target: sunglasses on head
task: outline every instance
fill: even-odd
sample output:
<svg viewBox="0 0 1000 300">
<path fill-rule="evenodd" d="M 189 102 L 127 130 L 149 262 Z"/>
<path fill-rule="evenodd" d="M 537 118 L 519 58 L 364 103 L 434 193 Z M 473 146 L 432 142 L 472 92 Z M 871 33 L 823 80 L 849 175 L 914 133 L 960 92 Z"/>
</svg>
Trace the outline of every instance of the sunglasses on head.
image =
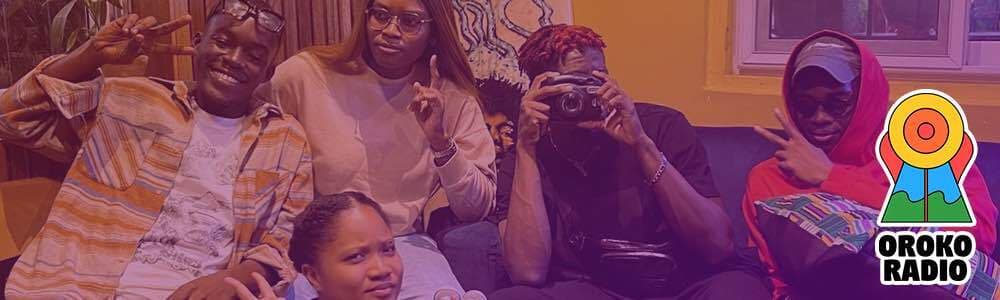
<svg viewBox="0 0 1000 300">
<path fill-rule="evenodd" d="M 232 16 L 241 21 L 244 21 L 251 17 L 255 18 L 257 25 L 269 31 L 276 33 L 281 33 L 285 25 L 283 17 L 276 12 L 263 8 L 257 6 L 250 3 L 245 0 L 222 0 L 213 12 L 212 16 L 216 13 L 223 13 Z"/>
</svg>

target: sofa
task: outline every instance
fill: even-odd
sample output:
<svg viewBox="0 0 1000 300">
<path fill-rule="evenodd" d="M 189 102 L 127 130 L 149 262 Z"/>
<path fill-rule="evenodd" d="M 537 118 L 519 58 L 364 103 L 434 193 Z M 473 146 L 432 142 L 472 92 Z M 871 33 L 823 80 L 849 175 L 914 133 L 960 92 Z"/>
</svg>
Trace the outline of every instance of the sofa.
<svg viewBox="0 0 1000 300">
<path fill-rule="evenodd" d="M 747 176 L 752 167 L 758 163 L 771 157 L 778 147 L 756 134 L 751 127 L 697 127 L 696 130 L 702 143 L 705 147 L 716 185 L 722 196 L 726 211 L 730 218 L 734 227 L 734 236 L 738 244 L 745 245 L 747 240 L 747 228 L 741 210 L 741 202 L 746 186 Z M 990 191 L 991 197 L 995 205 L 1000 201 L 1000 143 L 979 142 L 976 163 L 984 176 Z M 1000 243 L 994 250 L 994 256 L 1000 252 Z"/>
<path fill-rule="evenodd" d="M 741 211 L 741 204 L 748 173 L 753 166 L 771 156 L 777 148 L 774 144 L 760 137 L 749 127 L 696 127 L 697 134 L 705 147 L 716 184 L 734 228 L 734 238 L 739 245 L 745 245 L 747 240 L 747 229 Z M 481 223 L 463 232 L 453 232 L 451 244 L 448 237 L 438 237 L 439 242 L 454 267 L 457 257 L 448 253 L 477 253 L 464 259 L 477 262 L 471 276 L 459 276 L 463 283 L 489 292 L 500 286 L 507 284 L 499 257 L 499 243 L 495 227 L 485 226 Z M 0 207 L 0 221 L 10 222 L 10 215 L 31 216 L 33 220 L 45 220 L 42 210 L 32 209 L 30 215 L 7 203 L 18 203 L 25 198 L 37 198 L 50 200 L 42 204 L 51 205 L 51 199 L 58 187 L 58 182 L 49 180 L 35 180 L 16 183 L 0 184 L 0 191 L 16 191 L 41 193 L 46 195 L 28 197 L 6 193 L 0 193 Z M 995 203 L 1000 200 L 1000 143 L 990 143 L 980 142 L 977 163 L 984 175 Z M 0 230 L 0 243 L 9 240 L 7 248 L 13 249 L 4 258 L 14 257 L 41 225 L 22 221 L 15 221 L 19 226 L 7 226 L 6 230 Z M 431 213 L 449 213 L 445 210 L 434 209 L 447 206 L 440 195 L 436 195 L 435 205 L 428 205 L 424 219 L 432 221 L 443 217 L 431 217 Z M 14 261 L 9 259 L 0 262 L 0 271 L 8 272 Z M 478 237 L 470 239 L 470 235 L 488 235 L 493 238 Z M 478 241 L 473 245 L 468 244 L 469 240 Z M 33 188 L 25 188 L 23 184 L 30 184 Z M 469 280 L 480 280 L 471 285 Z M 7 277 L 0 274 L 0 281 Z M 487 253 L 482 249 L 491 249 Z"/>
<path fill-rule="evenodd" d="M 748 173 L 756 164 L 771 157 L 777 149 L 776 145 L 755 133 L 751 127 L 695 127 L 698 137 L 706 149 L 709 162 L 717 188 L 721 194 L 724 207 L 734 228 L 734 239 L 738 246 L 745 246 L 747 242 L 747 227 L 742 213 L 741 202 L 745 191 Z M 457 223 L 452 214 L 442 204 L 433 208 L 444 207 L 431 213 L 429 231 L 440 233 L 434 236 L 463 286 L 489 292 L 509 284 L 500 258 L 499 241 L 495 226 L 483 226 L 481 222 L 468 227 Z M 985 178 L 995 205 L 1000 199 L 1000 143 L 979 142 L 977 163 Z M 994 248 L 994 258 L 1000 252 Z"/>
</svg>

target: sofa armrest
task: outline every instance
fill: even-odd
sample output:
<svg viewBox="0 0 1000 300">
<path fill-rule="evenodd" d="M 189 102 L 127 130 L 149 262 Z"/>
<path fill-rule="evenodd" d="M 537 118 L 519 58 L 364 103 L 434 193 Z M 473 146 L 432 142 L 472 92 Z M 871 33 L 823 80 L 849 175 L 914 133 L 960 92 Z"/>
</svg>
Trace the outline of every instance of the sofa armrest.
<svg viewBox="0 0 1000 300">
<path fill-rule="evenodd" d="M 55 197 L 59 190 L 61 183 L 57 181 L 45 178 L 31 178 L 6 182 L 0 182 L 0 260 L 5 259 L 19 255 L 23 249 L 40 230 L 46 221 Z"/>
</svg>

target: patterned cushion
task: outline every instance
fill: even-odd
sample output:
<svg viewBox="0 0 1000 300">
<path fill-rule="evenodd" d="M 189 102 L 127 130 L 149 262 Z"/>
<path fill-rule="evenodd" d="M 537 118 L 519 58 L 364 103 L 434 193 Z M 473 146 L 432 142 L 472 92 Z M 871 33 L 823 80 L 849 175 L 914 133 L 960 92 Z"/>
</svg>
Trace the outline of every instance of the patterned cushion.
<svg viewBox="0 0 1000 300">
<path fill-rule="evenodd" d="M 856 254 L 864 245 L 866 241 L 876 234 L 876 222 L 879 212 L 871 208 L 863 206 L 839 196 L 823 193 L 815 193 L 813 194 L 793 195 L 761 201 L 755 203 L 760 209 L 788 219 L 819 239 L 828 246 L 841 245 Z"/>
<path fill-rule="evenodd" d="M 877 225 L 878 211 L 839 196 L 823 193 L 813 193 L 811 194 L 792 195 L 756 202 L 759 212 L 768 213 L 784 218 L 798 226 L 828 247 L 839 246 L 853 253 L 859 253 L 866 243 L 881 231 L 890 229 L 880 229 Z M 965 285 L 952 285 L 944 287 L 955 294 L 967 299 L 992 299 L 996 296 L 1000 296 L 1000 266 L 985 253 L 978 251 L 970 260 L 972 276 Z M 927 227 L 925 228 L 905 228 L 910 231 L 939 231 L 939 228 Z M 865 254 L 874 257 L 874 253 Z"/>
</svg>

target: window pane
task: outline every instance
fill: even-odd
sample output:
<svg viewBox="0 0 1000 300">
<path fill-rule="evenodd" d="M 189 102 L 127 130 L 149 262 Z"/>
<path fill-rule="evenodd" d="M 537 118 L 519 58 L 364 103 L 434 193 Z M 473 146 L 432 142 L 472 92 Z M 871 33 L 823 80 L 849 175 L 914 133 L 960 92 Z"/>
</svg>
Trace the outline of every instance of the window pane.
<svg viewBox="0 0 1000 300">
<path fill-rule="evenodd" d="M 846 32 L 860 39 L 895 40 L 937 40 L 938 34 L 939 0 L 771 0 L 770 35 L 772 39 L 799 39 L 819 30 L 830 29 Z"/>
<path fill-rule="evenodd" d="M 970 40 L 989 40 L 1000 41 L 1000 0 L 972 0 L 970 16 Z"/>
</svg>

